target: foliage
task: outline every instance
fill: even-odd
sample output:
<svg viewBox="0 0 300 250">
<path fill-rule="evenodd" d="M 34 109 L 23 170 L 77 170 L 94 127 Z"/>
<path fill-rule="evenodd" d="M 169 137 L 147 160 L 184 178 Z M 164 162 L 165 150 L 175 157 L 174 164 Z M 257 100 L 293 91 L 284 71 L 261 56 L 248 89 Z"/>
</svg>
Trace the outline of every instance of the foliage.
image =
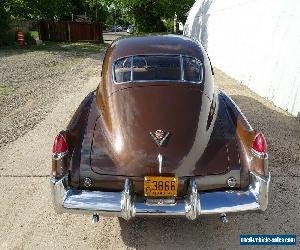
<svg viewBox="0 0 300 250">
<path fill-rule="evenodd" d="M 101 22 L 105 22 L 108 17 L 109 13 L 108 11 L 108 7 L 111 3 L 112 0 L 70 0 L 71 6 L 72 6 L 71 10 L 73 14 L 77 15 L 86 13 L 89 18 L 93 21 Z"/>
<path fill-rule="evenodd" d="M 1 1 L 0 4 L 0 45 L 4 43 L 4 40 L 6 40 L 8 27 L 9 19 L 9 15 L 6 10 L 4 4 L 5 3 Z"/>
<path fill-rule="evenodd" d="M 187 0 L 183 1 L 171 0 L 160 0 L 162 8 L 161 7 L 162 15 L 165 18 L 173 18 L 176 12 L 177 18 L 177 20 L 183 22 L 181 23 L 185 23 L 188 13 L 190 9 L 195 2 L 195 0 Z"/>
<path fill-rule="evenodd" d="M 182 1 L 174 0 L 0 0 L 0 31 L 5 30 L 10 18 L 15 19 L 28 19 L 37 21 L 43 19 L 54 20 L 61 19 L 70 20 L 72 14 L 77 15 L 81 15 L 86 14 L 93 21 L 106 22 L 110 24 L 134 24 L 138 32 L 160 32 L 172 29 L 172 21 L 176 12 L 178 17 L 178 21 L 185 22 L 187 12 L 196 0 L 189 0 Z M 161 20 L 166 20 L 165 25 Z"/>
<path fill-rule="evenodd" d="M 176 12 L 179 21 L 185 22 L 187 13 L 192 6 L 196 0 L 187 0 L 183 1 L 173 0 L 114 0 L 115 5 L 123 9 L 134 19 L 136 27 L 139 32 L 147 32 L 162 31 L 165 29 L 161 20 L 164 19 L 173 19 Z"/>
<path fill-rule="evenodd" d="M 174 29 L 174 20 L 170 18 L 168 19 L 166 19 L 164 23 L 165 26 L 167 30 L 167 32 L 172 32 Z"/>
<path fill-rule="evenodd" d="M 10 14 L 16 18 L 22 18 L 34 20 L 49 19 L 60 18 L 70 14 L 71 6 L 70 0 L 6 0 L 6 7 L 9 11 Z"/>
<path fill-rule="evenodd" d="M 30 35 L 33 39 L 35 39 L 39 38 L 39 34 L 38 31 L 29 31 Z"/>
<path fill-rule="evenodd" d="M 25 40 L 26 44 L 31 45 L 31 44 L 35 44 L 35 39 L 39 37 L 38 31 L 29 31 L 25 33 Z"/>
</svg>

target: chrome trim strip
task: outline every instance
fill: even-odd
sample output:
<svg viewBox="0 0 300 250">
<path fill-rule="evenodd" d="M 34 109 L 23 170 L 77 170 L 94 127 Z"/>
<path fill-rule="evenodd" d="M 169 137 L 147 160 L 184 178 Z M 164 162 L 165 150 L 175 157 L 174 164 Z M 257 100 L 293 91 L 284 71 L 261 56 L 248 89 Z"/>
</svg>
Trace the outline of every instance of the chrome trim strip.
<svg viewBox="0 0 300 250">
<path fill-rule="evenodd" d="M 268 196 L 271 178 L 270 175 L 266 176 L 259 176 L 250 171 L 250 185 L 248 189 L 244 191 L 240 190 L 205 192 L 198 192 L 196 182 L 194 178 L 190 179 L 189 194 L 183 199 L 177 199 L 176 203 L 172 206 L 164 205 L 159 206 L 146 204 L 145 200 L 137 200 L 133 193 L 132 184 L 130 179 L 126 178 L 123 192 L 107 192 L 71 189 L 68 183 L 68 175 L 60 179 L 51 178 L 50 183 L 51 183 L 52 201 L 54 208 L 57 213 L 83 213 L 98 214 L 102 216 L 113 216 L 122 217 L 127 220 L 133 217 L 140 216 L 184 216 L 192 221 L 202 215 L 219 215 L 229 213 L 235 213 L 249 211 L 265 211 L 268 205 Z"/>
<path fill-rule="evenodd" d="M 131 56 L 131 69 L 130 82 L 133 82 L 133 56 Z M 113 72 L 115 73 L 114 66 L 113 68 Z M 115 79 L 114 77 L 114 82 L 116 82 Z"/>
<path fill-rule="evenodd" d="M 183 57 L 181 53 L 180 55 L 180 59 L 181 73 L 181 81 L 184 81 L 184 74 L 183 61 Z"/>
<path fill-rule="evenodd" d="M 55 160 L 59 160 L 65 156 L 69 153 L 67 149 L 66 151 L 59 153 L 54 153 L 52 154 L 52 158 Z"/>
<path fill-rule="evenodd" d="M 260 159 L 264 159 L 268 158 L 268 153 L 262 153 L 258 152 L 252 148 L 251 147 L 251 152 L 253 156 L 259 158 Z"/>
<path fill-rule="evenodd" d="M 157 158 L 159 165 L 159 172 L 161 175 L 162 170 L 162 166 L 163 158 L 162 154 L 159 153 L 157 157 Z"/>
</svg>

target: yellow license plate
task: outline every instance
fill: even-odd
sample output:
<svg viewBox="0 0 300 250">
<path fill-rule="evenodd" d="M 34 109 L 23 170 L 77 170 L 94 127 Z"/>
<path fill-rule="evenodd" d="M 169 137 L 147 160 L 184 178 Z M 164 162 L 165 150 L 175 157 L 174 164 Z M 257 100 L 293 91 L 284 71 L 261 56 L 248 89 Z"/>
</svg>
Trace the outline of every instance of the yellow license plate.
<svg viewBox="0 0 300 250">
<path fill-rule="evenodd" d="M 144 195 L 153 197 L 158 196 L 162 197 L 177 196 L 178 184 L 178 179 L 177 177 L 173 177 L 153 176 L 145 176 L 144 179 Z"/>
</svg>

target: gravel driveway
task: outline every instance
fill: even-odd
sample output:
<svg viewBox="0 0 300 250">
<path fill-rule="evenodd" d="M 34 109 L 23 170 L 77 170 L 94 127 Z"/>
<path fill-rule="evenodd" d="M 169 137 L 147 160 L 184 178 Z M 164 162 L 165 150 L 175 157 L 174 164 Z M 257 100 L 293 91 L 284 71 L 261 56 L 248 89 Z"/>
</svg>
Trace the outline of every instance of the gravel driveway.
<svg viewBox="0 0 300 250">
<path fill-rule="evenodd" d="M 216 70 L 216 82 L 219 88 L 230 94 L 244 112 L 252 125 L 265 133 L 268 139 L 270 155 L 270 169 L 272 178 L 270 205 L 265 214 L 248 214 L 229 217 L 229 224 L 223 224 L 217 219 L 205 219 L 191 222 L 184 219 L 146 219 L 140 218 L 128 222 L 120 221 L 116 218 L 102 218 L 98 224 L 91 224 L 89 215 L 56 215 L 51 206 L 48 174 L 51 166 L 51 148 L 54 136 L 64 127 L 83 98 L 92 90 L 96 88 L 100 79 L 101 63 L 103 52 L 95 54 L 90 51 L 65 47 L 65 48 L 18 52 L 12 51 L 0 52 L 0 177 L 0 249 L 122 249 L 126 248 L 159 249 L 239 249 L 239 234 L 297 234 L 299 243 L 300 229 L 300 122 L 285 112 L 275 107 L 220 71 Z M 100 52 L 105 49 L 99 47 Z"/>
</svg>

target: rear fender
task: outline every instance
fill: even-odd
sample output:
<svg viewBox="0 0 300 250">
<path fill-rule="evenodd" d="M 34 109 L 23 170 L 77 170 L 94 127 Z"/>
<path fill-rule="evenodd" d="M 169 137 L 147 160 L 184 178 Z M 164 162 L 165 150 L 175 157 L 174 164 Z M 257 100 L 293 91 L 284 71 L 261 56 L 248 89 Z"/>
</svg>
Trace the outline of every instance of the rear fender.
<svg viewBox="0 0 300 250">
<path fill-rule="evenodd" d="M 59 176 L 64 176 L 69 170 L 70 172 L 71 182 L 74 186 L 78 186 L 79 176 L 80 160 L 83 135 L 85 130 L 91 104 L 95 96 L 94 92 L 91 92 L 82 102 L 72 117 L 68 125 L 66 130 L 60 132 L 65 138 L 68 145 L 68 154 L 62 157 L 58 160 L 52 159 L 52 176 L 54 172 L 57 178 Z"/>
<path fill-rule="evenodd" d="M 241 165 L 241 188 L 245 188 L 249 185 L 250 181 L 250 175 L 249 175 L 251 168 L 252 155 L 251 151 L 252 143 L 255 137 L 256 132 L 252 127 L 242 112 L 233 100 L 223 92 L 220 92 L 220 96 L 221 96 L 227 108 L 228 113 L 235 127 L 237 140 L 237 146 L 239 154 Z"/>
</svg>

